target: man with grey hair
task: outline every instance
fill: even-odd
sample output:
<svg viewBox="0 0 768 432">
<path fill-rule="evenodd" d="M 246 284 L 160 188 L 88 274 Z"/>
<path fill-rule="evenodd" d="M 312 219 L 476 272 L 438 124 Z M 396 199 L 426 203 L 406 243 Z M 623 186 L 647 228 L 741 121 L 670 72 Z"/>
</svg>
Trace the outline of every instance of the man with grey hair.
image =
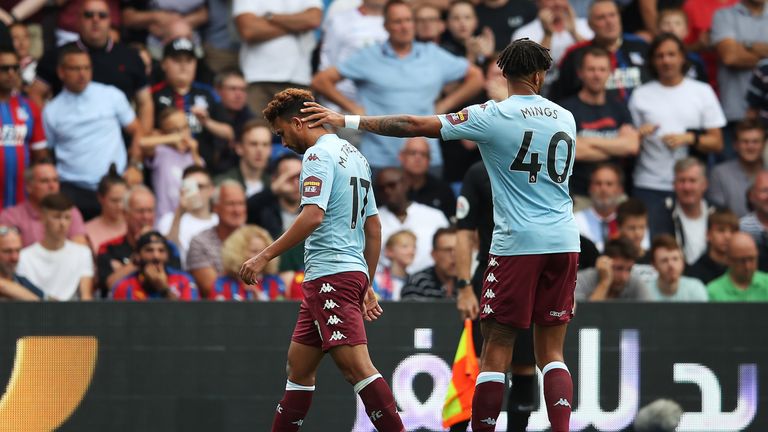
<svg viewBox="0 0 768 432">
<path fill-rule="evenodd" d="M 217 225 L 201 232 L 192 238 L 186 258 L 186 270 L 190 272 L 194 278 L 200 291 L 201 298 L 208 298 L 213 289 L 216 278 L 223 273 L 221 254 L 222 245 L 232 232 L 245 224 L 247 215 L 246 208 L 246 197 L 244 187 L 236 180 L 225 180 L 215 187 L 212 197 L 213 208 L 219 220 Z"/>
<path fill-rule="evenodd" d="M 705 166 L 697 158 L 687 157 L 676 162 L 674 166 L 674 198 L 666 200 L 663 207 L 658 210 L 653 214 L 649 214 L 649 220 L 654 221 L 651 227 L 651 238 L 664 233 L 673 235 L 683 249 L 686 263 L 691 266 L 706 250 L 706 237 L 708 216 L 716 209 L 703 198 L 708 186 Z"/>
<path fill-rule="evenodd" d="M 135 249 L 137 239 L 144 233 L 151 230 L 155 221 L 155 198 L 153 192 L 144 185 L 135 185 L 125 195 L 125 202 L 124 207 L 126 226 L 126 234 L 103 243 L 99 248 L 97 255 L 97 289 L 101 291 L 105 296 L 116 282 L 137 270 L 131 260 L 131 256 Z M 180 267 L 178 251 L 173 244 L 169 244 L 169 265 L 176 268 Z"/>
<path fill-rule="evenodd" d="M 44 293 L 29 280 L 17 274 L 16 271 L 22 247 L 21 237 L 19 231 L 14 227 L 4 225 L 0 225 L 0 300 L 12 299 L 17 300 L 34 301 L 44 298 Z"/>
</svg>

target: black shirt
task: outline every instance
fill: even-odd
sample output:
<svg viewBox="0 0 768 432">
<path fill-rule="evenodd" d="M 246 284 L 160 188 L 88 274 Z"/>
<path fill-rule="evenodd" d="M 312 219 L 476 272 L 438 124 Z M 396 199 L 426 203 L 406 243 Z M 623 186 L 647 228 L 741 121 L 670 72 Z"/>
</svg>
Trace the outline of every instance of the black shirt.
<svg viewBox="0 0 768 432">
<path fill-rule="evenodd" d="M 191 113 L 191 107 L 196 106 L 206 107 L 211 118 L 216 121 L 227 122 L 227 117 L 212 87 L 194 81 L 187 95 L 179 95 L 167 82 L 162 82 L 152 87 L 152 96 L 155 109 L 155 125 L 159 127 L 159 116 L 165 108 L 175 107 L 185 112 L 193 137 L 199 142 L 199 154 L 205 161 L 208 168 L 214 175 L 226 171 L 229 167 L 222 160 L 222 153 L 227 147 L 227 143 L 223 140 L 215 138 L 200 122 L 195 115 Z"/>
<path fill-rule="evenodd" d="M 620 128 L 626 124 L 632 125 L 631 115 L 626 105 L 615 99 L 608 97 L 604 105 L 591 105 L 581 100 L 577 94 L 562 101 L 561 105 L 572 113 L 576 123 L 578 136 L 609 138 L 615 138 L 618 134 Z M 570 179 L 569 187 L 572 194 L 588 196 L 588 191 L 591 173 L 597 164 L 596 162 L 575 161 L 573 169 L 573 173 Z M 611 161 L 616 163 L 626 171 L 624 160 L 615 159 Z"/>
<path fill-rule="evenodd" d="M 144 64 L 137 52 L 132 48 L 126 45 L 109 41 L 105 47 L 99 48 L 89 47 L 80 40 L 66 45 L 78 45 L 90 54 L 93 72 L 93 81 L 115 86 L 123 92 L 129 100 L 133 100 L 136 93 L 149 85 Z M 39 62 L 36 70 L 37 78 L 49 85 L 54 96 L 61 91 L 62 85 L 57 74 L 58 50 L 51 50 L 44 55 Z"/>
<path fill-rule="evenodd" d="M 498 52 L 502 51 L 511 41 L 512 36 L 516 30 L 535 19 L 538 14 L 538 10 L 532 1 L 525 0 L 510 0 L 504 5 L 497 8 L 490 8 L 482 3 L 476 6 L 476 12 L 478 20 L 478 28 L 488 27 L 493 31 L 495 39 L 495 50 Z"/>
<path fill-rule="evenodd" d="M 427 178 L 423 187 L 419 189 L 409 189 L 408 194 L 409 200 L 424 204 L 442 211 L 449 220 L 454 216 L 455 212 L 456 199 L 450 186 L 446 183 L 427 173 Z"/>
<path fill-rule="evenodd" d="M 727 266 L 718 263 L 711 259 L 707 250 L 693 265 L 686 266 L 684 273 L 685 276 L 696 278 L 702 281 L 705 285 L 724 274 L 727 270 Z"/>
<path fill-rule="evenodd" d="M 449 296 L 437 276 L 434 266 L 411 275 L 408 279 L 401 292 L 401 300 L 426 300 L 452 298 L 453 295 Z"/>
<path fill-rule="evenodd" d="M 608 95 L 627 103 L 633 89 L 651 79 L 645 66 L 648 43 L 633 35 L 624 34 L 622 44 L 616 52 L 611 55 L 612 74 L 606 85 Z M 584 53 L 594 41 L 586 41 L 572 46 L 562 58 L 559 69 L 559 77 L 550 88 L 549 99 L 558 102 L 576 94 L 581 88 L 581 83 L 577 73 L 579 64 Z"/>
</svg>

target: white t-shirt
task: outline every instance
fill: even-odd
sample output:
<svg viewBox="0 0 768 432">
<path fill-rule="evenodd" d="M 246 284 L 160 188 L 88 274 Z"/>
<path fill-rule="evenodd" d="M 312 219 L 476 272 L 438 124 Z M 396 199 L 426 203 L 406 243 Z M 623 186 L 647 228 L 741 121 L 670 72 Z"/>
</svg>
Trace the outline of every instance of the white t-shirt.
<svg viewBox="0 0 768 432">
<path fill-rule="evenodd" d="M 670 87 L 664 86 L 659 81 L 652 81 L 638 87 L 633 91 L 629 104 L 629 108 L 635 125 L 651 124 L 659 126 L 654 133 L 643 138 L 634 174 L 634 184 L 638 187 L 661 191 L 673 191 L 673 167 L 675 162 L 688 156 L 689 150 L 686 145 L 672 150 L 662 142 L 662 137 L 667 134 L 682 134 L 691 129 L 702 129 L 719 128 L 726 125 L 726 119 L 716 95 L 708 84 L 685 78 L 679 85 Z"/>
<path fill-rule="evenodd" d="M 185 213 L 181 218 L 179 228 L 179 242 L 178 246 L 181 257 L 182 268 L 186 268 L 185 263 L 187 253 L 191 241 L 194 236 L 207 229 L 217 225 L 219 221 L 218 215 L 213 213 L 209 219 L 201 219 L 196 217 L 189 213 Z M 174 212 L 170 212 L 163 215 L 159 220 L 156 225 L 157 230 L 164 235 L 168 235 L 170 231 L 174 216 Z"/>
<path fill-rule="evenodd" d="M 425 205 L 413 202 L 408 208 L 405 220 L 401 222 L 391 211 L 384 206 L 379 208 L 379 216 L 382 227 L 382 242 L 381 260 L 383 265 L 390 265 L 384 254 L 384 247 L 388 238 L 397 231 L 404 230 L 411 230 L 416 236 L 416 248 L 414 262 L 405 270 L 409 274 L 413 274 L 435 264 L 431 256 L 432 248 L 432 242 L 434 234 L 439 228 L 448 227 L 449 222 L 441 211 Z"/>
<path fill-rule="evenodd" d="M 312 52 L 316 44 L 315 36 L 313 30 L 297 34 L 289 34 L 259 43 L 242 43 L 240 53 L 240 66 L 247 82 L 287 82 L 304 85 L 309 85 L 311 80 L 311 66 L 310 61 Z M 286 14 L 299 13 L 311 8 L 323 9 L 323 4 L 321 0 L 234 0 L 232 17 L 247 13 L 263 16 L 269 12 L 275 14 Z"/>
<path fill-rule="evenodd" d="M 21 250 L 17 270 L 18 274 L 27 278 L 49 296 L 62 301 L 77 299 L 79 284 L 82 277 L 94 277 L 94 267 L 91 249 L 86 246 L 66 240 L 64 246 L 58 250 L 54 251 L 46 249 L 38 242 L 31 245 Z"/>
<path fill-rule="evenodd" d="M 567 30 L 552 33 L 550 51 L 554 66 L 557 65 L 562 57 L 570 46 L 577 42 Z M 517 29 L 512 37 L 512 41 L 522 38 L 527 38 L 540 43 L 544 40 L 544 30 L 540 20 L 538 18 Z M 586 40 L 591 40 L 594 34 L 585 18 L 576 18 L 575 23 L 576 30 L 579 35 Z M 496 47 L 497 51 L 503 50 L 506 47 Z"/>
<path fill-rule="evenodd" d="M 701 206 L 701 216 L 696 219 L 688 218 L 682 210 L 678 207 L 676 212 L 680 219 L 684 238 L 683 252 L 685 257 L 686 264 L 693 265 L 707 249 L 706 237 L 708 217 L 708 207 L 703 200 Z"/>
<path fill-rule="evenodd" d="M 389 37 L 383 25 L 383 16 L 376 16 L 364 15 L 356 8 L 337 13 L 333 18 L 327 19 L 324 25 L 325 32 L 321 49 L 319 69 L 323 70 L 329 67 L 339 65 L 358 50 L 373 44 L 384 41 Z M 337 84 L 337 89 L 345 96 L 356 102 L 357 100 L 355 84 L 350 79 L 344 79 Z"/>
</svg>

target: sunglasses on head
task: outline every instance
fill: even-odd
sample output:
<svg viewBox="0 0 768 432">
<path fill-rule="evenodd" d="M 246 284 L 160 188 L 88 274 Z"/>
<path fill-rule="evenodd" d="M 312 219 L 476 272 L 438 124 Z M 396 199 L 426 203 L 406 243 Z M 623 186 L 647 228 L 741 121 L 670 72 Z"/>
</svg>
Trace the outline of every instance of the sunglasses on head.
<svg viewBox="0 0 768 432">
<path fill-rule="evenodd" d="M 83 16 L 88 19 L 92 19 L 95 17 L 97 17 L 101 19 L 106 19 L 110 16 L 108 12 L 101 11 L 95 12 L 97 11 L 83 11 Z"/>
<path fill-rule="evenodd" d="M 18 72 L 19 72 L 20 68 L 20 64 L 0 64 L 0 72 L 4 72 L 7 73 L 11 71 Z"/>
<path fill-rule="evenodd" d="M 0 236 L 4 236 L 11 232 L 18 234 L 20 233 L 17 227 L 11 226 L 0 225 Z"/>
</svg>

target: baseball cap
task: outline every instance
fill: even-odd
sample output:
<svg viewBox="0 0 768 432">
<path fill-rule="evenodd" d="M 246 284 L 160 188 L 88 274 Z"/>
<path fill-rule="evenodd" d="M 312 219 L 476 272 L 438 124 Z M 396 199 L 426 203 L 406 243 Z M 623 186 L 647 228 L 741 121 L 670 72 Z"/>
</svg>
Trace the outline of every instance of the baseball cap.
<svg viewBox="0 0 768 432">
<path fill-rule="evenodd" d="M 196 52 L 195 45 L 190 39 L 186 38 L 178 38 L 168 42 L 164 47 L 163 52 L 163 58 L 185 54 L 196 58 Z"/>
<path fill-rule="evenodd" d="M 152 243 L 161 243 L 167 246 L 167 242 L 164 236 L 157 231 L 149 231 L 139 237 L 136 244 L 135 251 L 140 251 L 145 246 Z"/>
</svg>

